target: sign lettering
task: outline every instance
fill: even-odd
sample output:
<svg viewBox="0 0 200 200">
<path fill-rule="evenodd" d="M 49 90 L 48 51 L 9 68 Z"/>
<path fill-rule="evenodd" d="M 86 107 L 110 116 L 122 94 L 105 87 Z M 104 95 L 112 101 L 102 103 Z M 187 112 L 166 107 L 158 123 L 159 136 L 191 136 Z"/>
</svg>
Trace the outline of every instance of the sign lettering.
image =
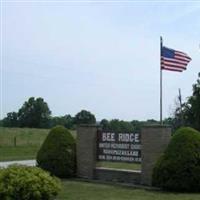
<svg viewBox="0 0 200 200">
<path fill-rule="evenodd" d="M 118 133 L 108 132 L 98 131 L 97 150 L 97 160 L 102 161 L 106 161 L 127 162 L 141 162 L 141 153 L 140 134 L 138 133 Z"/>
</svg>

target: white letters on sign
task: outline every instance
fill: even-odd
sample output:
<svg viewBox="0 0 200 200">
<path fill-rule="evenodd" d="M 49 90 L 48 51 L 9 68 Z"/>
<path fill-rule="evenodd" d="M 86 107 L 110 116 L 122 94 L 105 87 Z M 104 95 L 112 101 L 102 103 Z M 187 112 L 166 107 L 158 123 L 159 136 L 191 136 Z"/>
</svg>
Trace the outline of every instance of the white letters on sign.
<svg viewBox="0 0 200 200">
<path fill-rule="evenodd" d="M 97 159 L 103 161 L 107 161 L 126 162 L 141 162 L 141 149 L 140 134 L 138 133 L 123 133 L 103 132 L 98 132 L 98 136 L 97 147 L 98 148 L 97 153 Z"/>
<path fill-rule="evenodd" d="M 133 134 L 135 133 L 119 133 L 118 137 L 118 141 L 121 142 L 139 142 L 139 134 L 137 133 Z"/>
<path fill-rule="evenodd" d="M 115 141 L 115 133 L 102 133 L 102 141 L 113 142 Z"/>
</svg>

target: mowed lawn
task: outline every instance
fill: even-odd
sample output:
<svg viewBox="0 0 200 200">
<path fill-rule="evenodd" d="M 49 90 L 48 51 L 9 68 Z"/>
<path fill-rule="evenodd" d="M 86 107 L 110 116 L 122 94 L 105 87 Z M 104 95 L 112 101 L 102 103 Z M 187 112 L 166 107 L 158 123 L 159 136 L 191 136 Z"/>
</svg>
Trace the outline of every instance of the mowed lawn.
<svg viewBox="0 0 200 200">
<path fill-rule="evenodd" d="M 119 169 L 134 170 L 141 170 L 141 164 L 137 163 L 131 163 L 115 162 L 97 162 L 96 165 L 96 167 L 101 167 L 110 168 Z"/>
<path fill-rule="evenodd" d="M 200 194 L 175 193 L 164 192 L 160 191 L 152 191 L 141 189 L 137 189 L 119 186 L 115 186 L 100 184 L 88 183 L 84 182 L 72 181 L 64 181 L 62 190 L 59 195 L 57 199 L 60 200 L 199 200 L 200 198 Z"/>
<path fill-rule="evenodd" d="M 21 160 L 35 159 L 38 151 L 43 143 L 48 134 L 50 130 L 49 129 L 45 129 L 25 128 L 10 128 L 0 127 L 0 161 L 4 161 Z M 75 138 L 76 136 L 76 132 L 74 131 L 70 131 Z"/>
<path fill-rule="evenodd" d="M 44 141 L 49 131 L 48 129 L 41 129 L 21 128 L 8 128 L 0 127 L 0 161 L 21 160 L 31 159 L 35 159 L 37 153 L 41 145 Z"/>
</svg>

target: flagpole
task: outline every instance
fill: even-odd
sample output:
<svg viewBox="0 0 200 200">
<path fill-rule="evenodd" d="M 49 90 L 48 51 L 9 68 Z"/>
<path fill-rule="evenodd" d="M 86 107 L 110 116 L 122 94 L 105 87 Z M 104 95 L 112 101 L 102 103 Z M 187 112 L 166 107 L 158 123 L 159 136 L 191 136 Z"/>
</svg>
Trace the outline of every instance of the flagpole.
<svg viewBox="0 0 200 200">
<path fill-rule="evenodd" d="M 163 124 L 162 115 L 162 65 L 161 67 L 162 63 L 161 57 L 162 55 L 162 48 L 163 44 L 162 35 L 160 38 L 160 124 L 162 125 Z"/>
</svg>

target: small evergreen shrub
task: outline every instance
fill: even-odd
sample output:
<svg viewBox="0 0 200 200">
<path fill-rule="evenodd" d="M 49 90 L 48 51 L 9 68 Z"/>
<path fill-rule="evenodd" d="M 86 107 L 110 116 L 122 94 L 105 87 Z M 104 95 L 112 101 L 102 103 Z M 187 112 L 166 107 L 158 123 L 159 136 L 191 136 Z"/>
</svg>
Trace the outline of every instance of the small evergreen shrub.
<svg viewBox="0 0 200 200">
<path fill-rule="evenodd" d="M 61 178 L 66 178 L 71 177 L 75 175 L 75 158 L 76 160 L 75 154 L 76 156 L 75 147 L 75 140 L 71 134 L 67 129 L 62 126 L 57 126 L 53 128 L 52 128 L 49 134 L 40 149 L 37 155 L 37 163 L 39 167 L 48 171 L 52 174 Z"/>
<path fill-rule="evenodd" d="M 173 136 L 164 154 L 160 158 L 157 162 L 153 171 L 153 185 L 162 188 L 166 190 L 178 191 L 191 192 L 200 192 L 200 133 L 192 128 L 180 128 Z"/>
<path fill-rule="evenodd" d="M 61 188 L 60 181 L 56 178 L 50 176 L 49 173 L 39 168 L 35 167 L 31 167 L 20 165 L 14 165 L 7 168 L 1 169 L 0 170 L 0 199 L 3 200 L 54 200 Z"/>
</svg>

